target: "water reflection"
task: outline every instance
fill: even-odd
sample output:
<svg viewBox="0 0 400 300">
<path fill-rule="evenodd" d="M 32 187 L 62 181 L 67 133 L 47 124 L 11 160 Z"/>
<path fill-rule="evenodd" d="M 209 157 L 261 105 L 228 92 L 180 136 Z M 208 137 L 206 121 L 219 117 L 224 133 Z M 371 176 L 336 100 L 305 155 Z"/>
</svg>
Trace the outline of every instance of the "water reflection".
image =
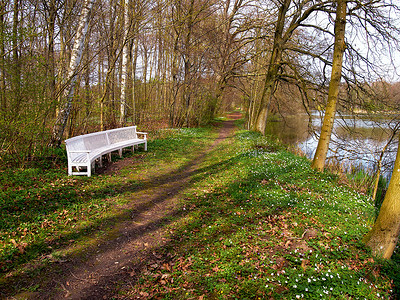
<svg viewBox="0 0 400 300">
<path fill-rule="evenodd" d="M 392 133 L 392 129 L 395 128 L 395 121 L 379 116 L 374 117 L 374 119 L 363 117 L 362 118 L 351 115 L 337 115 L 334 125 L 334 130 L 331 138 L 330 149 L 327 156 L 328 162 L 335 163 L 339 163 L 343 169 L 348 170 L 353 167 L 359 167 L 372 174 L 376 171 L 376 166 L 382 151 L 387 143 Z M 267 133 L 280 138 L 284 143 L 297 146 L 310 160 L 314 155 L 317 145 L 323 116 L 315 110 L 310 117 L 306 114 L 300 114 L 293 116 L 286 116 L 279 120 L 269 121 L 267 128 Z M 383 174 L 387 179 L 390 176 L 396 153 L 397 147 L 397 143 L 391 143 L 383 157 L 382 168 Z"/>
</svg>

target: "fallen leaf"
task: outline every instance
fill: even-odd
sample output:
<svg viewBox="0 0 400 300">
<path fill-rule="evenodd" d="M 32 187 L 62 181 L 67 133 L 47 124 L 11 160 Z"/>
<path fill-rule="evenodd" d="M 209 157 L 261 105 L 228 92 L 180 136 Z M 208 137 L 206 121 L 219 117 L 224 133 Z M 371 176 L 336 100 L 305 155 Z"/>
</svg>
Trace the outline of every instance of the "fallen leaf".
<svg viewBox="0 0 400 300">
<path fill-rule="evenodd" d="M 309 260 L 306 260 L 306 259 L 302 261 L 301 266 L 303 269 L 305 271 L 307 267 L 307 265 L 309 262 Z"/>
<path fill-rule="evenodd" d="M 12 239 L 10 240 L 12 244 L 16 247 L 18 247 L 18 245 L 14 239 Z"/>
<path fill-rule="evenodd" d="M 161 269 L 168 270 L 166 271 L 171 271 L 171 266 L 167 263 L 165 263 L 163 264 Z"/>
</svg>

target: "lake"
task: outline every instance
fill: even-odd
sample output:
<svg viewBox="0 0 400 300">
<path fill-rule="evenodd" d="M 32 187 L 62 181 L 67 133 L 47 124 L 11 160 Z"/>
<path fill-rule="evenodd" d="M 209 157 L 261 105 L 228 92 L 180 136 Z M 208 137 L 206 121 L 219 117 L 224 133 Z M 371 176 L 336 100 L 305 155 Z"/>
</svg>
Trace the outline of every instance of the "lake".
<svg viewBox="0 0 400 300">
<path fill-rule="evenodd" d="M 391 119 L 387 116 L 377 115 L 372 117 L 343 114 L 337 113 L 330 145 L 330 149 L 327 156 L 327 162 L 332 163 L 339 164 L 347 171 L 354 167 L 363 169 L 372 175 L 375 173 L 378 160 L 393 131 L 397 124 L 396 120 Z M 285 143 L 298 147 L 308 158 L 312 159 L 314 155 L 318 142 L 319 134 L 323 118 L 323 114 L 317 111 L 313 111 L 311 115 L 303 114 L 285 116 L 277 120 L 269 121 L 267 127 L 267 134 L 277 137 Z M 393 142 L 388 146 L 383 158 L 382 169 L 382 175 L 389 180 L 396 154 L 398 140 L 396 137 Z"/>
</svg>

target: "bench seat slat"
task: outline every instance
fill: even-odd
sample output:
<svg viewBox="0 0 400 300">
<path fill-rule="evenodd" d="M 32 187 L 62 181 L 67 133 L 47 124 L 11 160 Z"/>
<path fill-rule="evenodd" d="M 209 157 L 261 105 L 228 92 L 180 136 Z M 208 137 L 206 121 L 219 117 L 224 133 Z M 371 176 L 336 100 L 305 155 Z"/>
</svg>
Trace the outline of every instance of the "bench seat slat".
<svg viewBox="0 0 400 300">
<path fill-rule="evenodd" d="M 75 163 L 83 163 L 87 161 L 87 155 L 85 154 L 81 154 L 79 155 L 75 157 L 74 157 L 72 161 Z"/>
</svg>

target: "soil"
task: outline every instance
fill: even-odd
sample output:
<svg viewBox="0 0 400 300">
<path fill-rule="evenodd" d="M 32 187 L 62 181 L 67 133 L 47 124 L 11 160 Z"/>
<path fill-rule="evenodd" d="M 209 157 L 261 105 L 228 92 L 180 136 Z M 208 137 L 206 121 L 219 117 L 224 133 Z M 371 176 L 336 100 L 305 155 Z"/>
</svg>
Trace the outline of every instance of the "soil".
<svg viewBox="0 0 400 300">
<path fill-rule="evenodd" d="M 232 114 L 219 130 L 219 135 L 210 149 L 201 153 L 193 160 L 178 172 L 161 177 L 154 173 L 153 179 L 145 188 L 131 194 L 132 199 L 128 208 L 129 213 L 123 216 L 116 225 L 103 240 L 97 240 L 95 245 L 77 257 L 58 262 L 54 271 L 45 287 L 41 287 L 40 291 L 26 296 L 36 299 L 109 299 L 116 295 L 117 291 L 129 288 L 129 285 L 136 281 L 136 275 L 143 271 L 146 266 L 159 263 L 163 258 L 159 249 L 167 246 L 169 242 L 164 225 L 168 223 L 171 217 L 180 213 L 177 208 L 179 202 L 184 197 L 183 190 L 197 170 L 209 151 L 233 133 L 235 120 L 240 118 L 241 114 Z M 131 163 L 132 158 L 126 158 L 110 165 L 104 172 L 109 174 L 117 173 L 125 166 Z"/>
</svg>

